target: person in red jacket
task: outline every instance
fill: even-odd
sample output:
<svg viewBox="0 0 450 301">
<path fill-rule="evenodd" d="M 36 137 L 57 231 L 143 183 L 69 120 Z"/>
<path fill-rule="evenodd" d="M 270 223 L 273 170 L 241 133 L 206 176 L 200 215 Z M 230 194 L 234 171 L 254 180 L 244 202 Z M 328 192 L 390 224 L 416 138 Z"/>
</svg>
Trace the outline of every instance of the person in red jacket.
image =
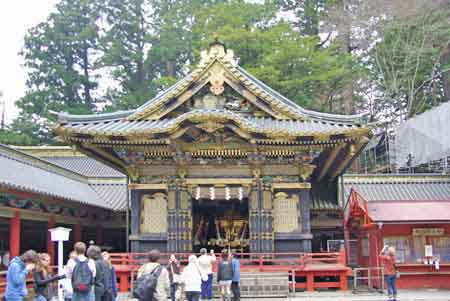
<svg viewBox="0 0 450 301">
<path fill-rule="evenodd" d="M 384 275 L 388 290 L 389 300 L 396 301 L 397 292 L 396 285 L 396 272 L 397 274 L 396 265 L 395 248 L 391 246 L 389 248 L 386 244 L 380 253 L 379 257 L 384 270 Z"/>
</svg>

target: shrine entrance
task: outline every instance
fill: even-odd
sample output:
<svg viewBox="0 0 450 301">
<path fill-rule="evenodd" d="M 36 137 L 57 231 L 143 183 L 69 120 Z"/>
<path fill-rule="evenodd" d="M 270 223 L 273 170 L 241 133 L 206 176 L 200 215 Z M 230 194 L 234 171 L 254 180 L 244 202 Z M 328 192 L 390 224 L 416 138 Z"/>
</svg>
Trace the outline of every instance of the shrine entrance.
<svg viewBox="0 0 450 301">
<path fill-rule="evenodd" d="M 207 250 L 214 249 L 216 253 L 220 253 L 224 249 L 228 249 L 234 252 L 246 253 L 249 252 L 249 227 L 248 223 L 249 219 L 248 198 L 240 199 L 217 199 L 213 200 L 209 199 L 196 199 L 192 200 L 192 209 L 193 231 L 192 235 L 193 251 L 198 253 L 201 248 L 206 248 Z"/>
</svg>

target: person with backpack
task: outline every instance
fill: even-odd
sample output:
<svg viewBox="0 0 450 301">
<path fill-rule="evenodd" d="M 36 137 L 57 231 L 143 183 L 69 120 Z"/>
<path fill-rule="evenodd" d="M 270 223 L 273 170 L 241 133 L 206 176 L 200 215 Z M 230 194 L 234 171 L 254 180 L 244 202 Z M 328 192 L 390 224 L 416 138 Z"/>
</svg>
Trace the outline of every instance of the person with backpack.
<svg viewBox="0 0 450 301">
<path fill-rule="evenodd" d="M 54 294 L 54 290 L 52 291 L 49 285 L 51 283 L 65 278 L 65 275 L 60 275 L 52 276 L 52 270 L 50 266 L 50 255 L 46 253 L 38 253 L 39 260 L 34 270 L 33 269 L 34 290 L 35 294 L 34 301 L 50 301 Z"/>
<path fill-rule="evenodd" d="M 88 259 L 85 255 L 86 249 L 86 244 L 82 242 L 76 242 L 74 246 L 74 250 L 77 256 L 73 259 L 69 259 L 67 266 L 67 278 L 71 279 L 71 281 L 73 292 L 72 297 L 72 301 L 95 301 L 94 288 L 94 281 L 96 274 L 96 270 L 95 263 L 92 259 Z"/>
<path fill-rule="evenodd" d="M 111 270 L 108 263 L 104 260 L 101 254 L 101 248 L 95 245 L 90 245 L 87 250 L 87 254 L 89 258 L 95 261 L 96 275 L 94 281 L 94 289 L 95 301 L 112 301 L 113 296 L 112 291 L 112 279 Z"/>
<path fill-rule="evenodd" d="M 148 254 L 148 260 L 150 261 L 139 268 L 136 281 L 133 290 L 133 297 L 141 301 L 167 301 L 167 298 L 170 293 L 170 280 L 168 271 L 159 263 L 160 257 L 160 251 L 153 249 Z"/>
<path fill-rule="evenodd" d="M 225 249 L 222 253 L 221 260 L 219 264 L 218 263 L 217 280 L 219 285 L 222 298 L 222 300 L 230 300 L 231 292 L 231 286 L 233 275 L 233 269 L 232 265 L 231 260 L 227 251 Z"/>
<path fill-rule="evenodd" d="M 188 258 L 188 264 L 183 270 L 181 276 L 187 300 L 190 301 L 199 301 L 200 295 L 201 293 L 202 273 L 198 265 L 198 258 L 194 255 L 190 255 Z"/>
<path fill-rule="evenodd" d="M 28 250 L 20 256 L 13 258 L 8 267 L 7 275 L 7 279 L 6 290 L 4 295 L 5 301 L 21 301 L 25 299 L 28 293 L 26 285 L 26 278 L 29 272 L 35 268 L 35 265 L 38 261 L 38 257 L 37 253 L 33 250 Z"/>
<path fill-rule="evenodd" d="M 111 280 L 112 296 L 112 300 L 116 300 L 117 296 L 117 277 L 114 266 L 113 267 L 111 260 L 110 255 L 107 251 L 103 251 L 102 254 L 103 259 L 107 262 L 109 267 L 111 271 Z"/>
</svg>

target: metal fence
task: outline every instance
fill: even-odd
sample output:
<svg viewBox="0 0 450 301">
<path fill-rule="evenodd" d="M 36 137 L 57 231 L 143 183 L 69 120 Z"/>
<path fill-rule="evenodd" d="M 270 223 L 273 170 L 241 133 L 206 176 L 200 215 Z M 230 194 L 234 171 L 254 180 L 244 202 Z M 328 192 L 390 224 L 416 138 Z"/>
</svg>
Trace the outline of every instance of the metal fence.
<svg viewBox="0 0 450 301">
<path fill-rule="evenodd" d="M 382 267 L 366 267 L 362 268 L 353 268 L 353 293 L 362 292 L 378 292 L 383 293 L 384 289 L 384 272 Z"/>
</svg>

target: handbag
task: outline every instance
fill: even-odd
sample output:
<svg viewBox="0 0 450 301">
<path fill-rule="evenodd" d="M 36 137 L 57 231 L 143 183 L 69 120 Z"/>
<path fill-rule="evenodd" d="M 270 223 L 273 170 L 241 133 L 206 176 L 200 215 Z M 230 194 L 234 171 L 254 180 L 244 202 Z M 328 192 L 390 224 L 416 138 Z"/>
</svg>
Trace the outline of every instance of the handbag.
<svg viewBox="0 0 450 301">
<path fill-rule="evenodd" d="M 395 275 L 396 279 L 399 279 L 400 277 L 400 272 L 397 270 Z"/>
<path fill-rule="evenodd" d="M 204 282 L 208 281 L 208 274 L 207 276 L 204 272 L 203 274 L 200 269 L 196 263 L 195 265 L 197 269 L 197 271 L 198 271 L 202 281 Z"/>
</svg>

